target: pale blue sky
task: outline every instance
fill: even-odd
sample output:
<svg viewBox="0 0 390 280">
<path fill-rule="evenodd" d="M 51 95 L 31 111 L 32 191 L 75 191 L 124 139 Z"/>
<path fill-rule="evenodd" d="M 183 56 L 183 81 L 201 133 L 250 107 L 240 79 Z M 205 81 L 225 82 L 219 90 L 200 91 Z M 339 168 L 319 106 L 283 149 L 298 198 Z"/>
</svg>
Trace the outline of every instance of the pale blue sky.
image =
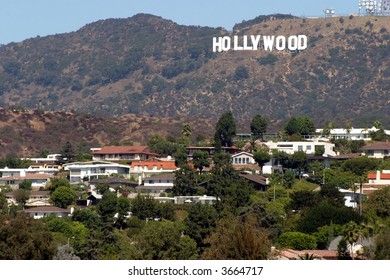
<svg viewBox="0 0 390 280">
<path fill-rule="evenodd" d="M 276 0 L 272 1 L 258 0 L 0 0 L 0 44 L 5 44 L 11 42 L 18 42 L 32 37 L 63 33 L 77 30 L 86 24 L 102 19 L 113 18 L 124 18 L 132 16 L 138 13 L 148 13 L 172 20 L 177 23 L 187 25 L 195 25 L 217 27 L 224 27 L 231 30 L 234 24 L 245 20 L 249 20 L 257 16 L 275 13 L 282 13 L 308 17 L 313 16 L 323 16 L 324 8 L 335 8 L 336 14 L 345 15 L 358 12 L 358 0 L 331 0 L 327 1 L 321 0 Z"/>
</svg>

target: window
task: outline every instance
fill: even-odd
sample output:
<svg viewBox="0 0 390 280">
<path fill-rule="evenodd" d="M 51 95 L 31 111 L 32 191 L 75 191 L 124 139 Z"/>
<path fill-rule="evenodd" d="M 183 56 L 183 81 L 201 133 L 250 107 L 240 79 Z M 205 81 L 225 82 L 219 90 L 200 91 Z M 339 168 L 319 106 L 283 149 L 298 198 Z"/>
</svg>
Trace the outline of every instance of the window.
<svg viewBox="0 0 390 280">
<path fill-rule="evenodd" d="M 302 145 L 298 145 L 298 151 L 303 151 L 303 146 Z"/>
<path fill-rule="evenodd" d="M 311 149 L 311 145 L 307 145 L 306 148 L 307 151 L 310 151 Z"/>
</svg>

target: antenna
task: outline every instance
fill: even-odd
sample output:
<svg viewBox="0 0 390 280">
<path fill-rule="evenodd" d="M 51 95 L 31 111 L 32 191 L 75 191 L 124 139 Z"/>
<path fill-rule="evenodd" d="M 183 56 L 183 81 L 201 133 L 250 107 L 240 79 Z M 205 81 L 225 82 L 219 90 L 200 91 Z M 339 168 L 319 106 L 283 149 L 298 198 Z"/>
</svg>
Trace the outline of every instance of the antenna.
<svg viewBox="0 0 390 280">
<path fill-rule="evenodd" d="M 390 0 L 382 0 L 379 4 L 380 15 L 385 16 L 390 16 Z"/>
<path fill-rule="evenodd" d="M 359 0 L 358 6 L 359 8 L 359 15 L 362 15 L 362 9 L 363 11 L 363 15 L 370 15 L 368 16 L 376 15 L 378 14 L 380 9 L 378 8 L 382 5 L 380 3 L 378 6 L 378 1 L 376 0 Z M 386 2 L 389 2 L 389 0 L 385 0 Z M 383 0 L 381 1 L 383 2 L 384 0 Z"/>
</svg>

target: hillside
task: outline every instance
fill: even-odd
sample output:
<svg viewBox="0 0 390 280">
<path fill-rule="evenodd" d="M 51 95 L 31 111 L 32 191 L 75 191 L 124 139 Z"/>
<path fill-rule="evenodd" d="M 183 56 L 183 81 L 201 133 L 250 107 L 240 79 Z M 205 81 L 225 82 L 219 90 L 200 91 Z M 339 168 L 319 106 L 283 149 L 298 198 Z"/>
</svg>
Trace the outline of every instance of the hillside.
<svg viewBox="0 0 390 280">
<path fill-rule="evenodd" d="M 103 116 L 119 116 L 129 114 L 147 114 L 157 117 L 185 117 L 215 120 L 226 110 L 232 110 L 239 123 L 247 123 L 254 115 L 259 113 L 268 117 L 274 126 L 281 126 L 283 121 L 294 115 L 309 115 L 320 126 L 331 120 L 338 125 L 344 125 L 349 122 L 356 126 L 369 126 L 376 118 L 386 126 L 390 126 L 390 88 L 390 21 L 388 17 L 353 17 L 304 19 L 280 15 L 259 17 L 236 25 L 232 32 L 223 29 L 193 26 L 183 26 L 156 16 L 140 14 L 130 18 L 102 20 L 88 25 L 75 32 L 31 39 L 0 47 L 0 105 L 6 107 L 11 106 L 58 111 L 72 111 Z M 308 47 L 304 52 L 249 51 L 212 53 L 212 36 L 253 35 L 288 35 L 306 34 L 309 39 Z"/>
<path fill-rule="evenodd" d="M 154 117 L 128 114 L 118 117 L 96 117 L 86 114 L 80 114 L 68 112 L 46 112 L 35 110 L 28 110 L 8 109 L 0 108 L 0 157 L 11 155 L 16 155 L 22 157 L 29 157 L 36 156 L 42 151 L 46 151 L 50 153 L 59 153 L 68 140 L 70 141 L 75 149 L 82 147 L 87 150 L 92 147 L 100 147 L 103 145 L 116 145 L 120 144 L 129 145 L 133 144 L 136 145 L 145 144 L 151 134 L 158 134 L 167 137 L 179 138 L 182 125 L 185 120 L 177 118 Z M 213 128 L 208 121 L 194 122 L 188 121 L 193 130 L 191 137 L 193 141 L 208 139 Z"/>
</svg>

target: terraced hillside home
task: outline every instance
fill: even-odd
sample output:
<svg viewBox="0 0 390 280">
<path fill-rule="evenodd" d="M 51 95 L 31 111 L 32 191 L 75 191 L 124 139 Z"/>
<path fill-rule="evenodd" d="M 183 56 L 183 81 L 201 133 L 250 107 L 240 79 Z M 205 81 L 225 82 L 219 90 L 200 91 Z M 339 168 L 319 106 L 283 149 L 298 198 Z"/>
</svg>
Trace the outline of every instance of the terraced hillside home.
<svg viewBox="0 0 390 280">
<path fill-rule="evenodd" d="M 130 165 L 124 165 L 117 163 L 106 162 L 98 161 L 92 161 L 90 162 L 77 162 L 66 164 L 64 166 L 64 170 L 69 170 L 70 174 L 69 173 L 69 178 L 70 182 L 81 182 L 85 180 L 89 181 L 93 179 L 97 179 L 103 177 L 108 177 L 115 174 L 121 176 L 125 178 L 130 178 Z"/>
<path fill-rule="evenodd" d="M 366 156 L 373 158 L 382 158 L 389 157 L 390 155 L 390 142 L 386 142 L 378 142 L 366 145 L 361 148 L 361 149 Z"/>
<path fill-rule="evenodd" d="M 115 162 L 124 161 L 143 161 L 154 157 L 158 157 L 158 154 L 152 152 L 148 146 L 105 146 L 100 149 L 93 149 L 93 160 L 96 161 L 103 160 Z"/>
</svg>

